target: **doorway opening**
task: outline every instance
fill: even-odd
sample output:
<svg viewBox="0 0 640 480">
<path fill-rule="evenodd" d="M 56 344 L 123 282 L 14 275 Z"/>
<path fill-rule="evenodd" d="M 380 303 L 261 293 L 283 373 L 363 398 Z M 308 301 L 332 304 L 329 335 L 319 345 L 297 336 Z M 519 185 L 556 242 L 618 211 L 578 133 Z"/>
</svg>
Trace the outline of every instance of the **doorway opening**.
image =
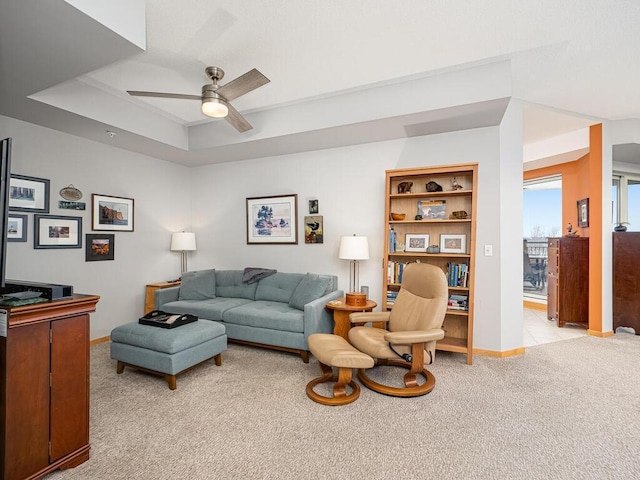
<svg viewBox="0 0 640 480">
<path fill-rule="evenodd" d="M 547 250 L 548 238 L 562 236 L 562 175 L 554 175 L 525 181 L 523 185 L 523 297 L 525 301 L 546 305 L 547 299 L 547 267 L 548 261 Z"/>
</svg>

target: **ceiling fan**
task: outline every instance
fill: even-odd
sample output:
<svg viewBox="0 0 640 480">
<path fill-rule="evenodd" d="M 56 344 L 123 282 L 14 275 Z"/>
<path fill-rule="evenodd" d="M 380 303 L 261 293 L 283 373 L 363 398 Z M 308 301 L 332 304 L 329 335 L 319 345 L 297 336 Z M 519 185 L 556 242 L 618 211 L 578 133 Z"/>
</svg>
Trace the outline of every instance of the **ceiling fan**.
<svg viewBox="0 0 640 480">
<path fill-rule="evenodd" d="M 127 91 L 130 95 L 135 96 L 200 100 L 202 112 L 207 116 L 219 118 L 224 117 L 235 128 L 240 132 L 244 132 L 253 128 L 249 123 L 229 102 L 271 81 L 255 68 L 222 86 L 217 84 L 224 76 L 224 71 L 218 67 L 212 66 L 205 69 L 206 75 L 211 79 L 211 83 L 202 86 L 202 96 L 195 95 L 139 91 Z"/>
</svg>

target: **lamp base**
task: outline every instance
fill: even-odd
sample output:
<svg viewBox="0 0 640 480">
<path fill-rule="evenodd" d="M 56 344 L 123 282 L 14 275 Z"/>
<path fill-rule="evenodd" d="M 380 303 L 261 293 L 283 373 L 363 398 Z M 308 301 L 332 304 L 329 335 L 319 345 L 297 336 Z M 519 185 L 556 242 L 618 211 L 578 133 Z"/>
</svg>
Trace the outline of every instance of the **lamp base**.
<svg viewBox="0 0 640 480">
<path fill-rule="evenodd" d="M 346 293 L 346 298 L 345 303 L 350 306 L 355 306 L 362 307 L 366 306 L 367 301 L 367 297 L 365 293 L 355 292 Z"/>
</svg>

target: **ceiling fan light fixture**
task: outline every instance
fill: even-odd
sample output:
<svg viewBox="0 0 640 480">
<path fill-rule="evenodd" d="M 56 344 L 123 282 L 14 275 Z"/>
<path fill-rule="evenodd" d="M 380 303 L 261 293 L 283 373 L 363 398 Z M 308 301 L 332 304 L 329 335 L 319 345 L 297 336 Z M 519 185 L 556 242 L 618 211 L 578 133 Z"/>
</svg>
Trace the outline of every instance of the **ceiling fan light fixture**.
<svg viewBox="0 0 640 480">
<path fill-rule="evenodd" d="M 202 113 L 210 117 L 221 118 L 228 116 L 228 108 L 223 99 L 217 98 L 204 98 L 202 101 Z"/>
</svg>

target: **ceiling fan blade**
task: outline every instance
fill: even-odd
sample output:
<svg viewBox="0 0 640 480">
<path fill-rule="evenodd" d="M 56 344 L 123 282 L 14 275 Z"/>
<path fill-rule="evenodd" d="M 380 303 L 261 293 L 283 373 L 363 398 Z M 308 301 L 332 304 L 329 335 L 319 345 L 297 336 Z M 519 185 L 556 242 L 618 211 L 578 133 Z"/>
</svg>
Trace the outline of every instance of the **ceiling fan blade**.
<svg viewBox="0 0 640 480">
<path fill-rule="evenodd" d="M 202 97 L 197 95 L 177 94 L 156 92 L 136 91 L 128 91 L 126 92 L 132 96 L 152 97 L 163 98 L 187 99 L 196 100 L 202 100 Z"/>
<path fill-rule="evenodd" d="M 255 89 L 271 81 L 255 68 L 218 88 L 216 92 L 227 100 L 230 101 Z"/>
<path fill-rule="evenodd" d="M 251 125 L 231 104 L 227 104 L 228 110 L 228 114 L 225 118 L 233 127 L 241 133 L 245 132 L 254 128 Z"/>
</svg>

